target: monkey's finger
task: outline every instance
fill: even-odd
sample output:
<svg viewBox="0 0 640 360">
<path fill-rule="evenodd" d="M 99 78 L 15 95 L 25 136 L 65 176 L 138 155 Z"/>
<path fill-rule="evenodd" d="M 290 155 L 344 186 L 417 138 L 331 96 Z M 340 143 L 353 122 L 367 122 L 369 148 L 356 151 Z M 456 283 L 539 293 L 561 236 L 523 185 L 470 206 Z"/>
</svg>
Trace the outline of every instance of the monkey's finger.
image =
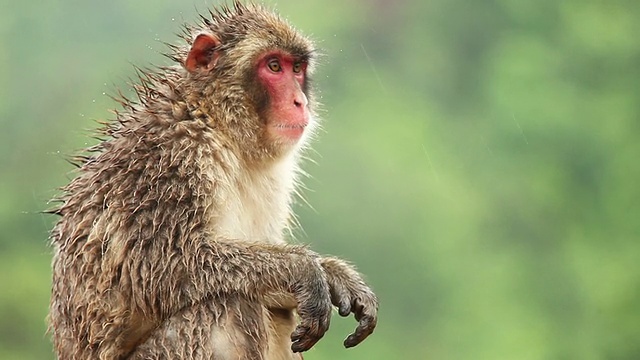
<svg viewBox="0 0 640 360">
<path fill-rule="evenodd" d="M 354 300 L 353 304 L 352 305 L 352 311 L 354 314 L 355 319 L 360 322 L 365 313 L 364 306 L 360 301 Z"/>
<path fill-rule="evenodd" d="M 309 327 L 299 325 L 292 334 L 291 338 L 293 342 L 291 348 L 293 352 L 301 352 L 309 350 L 314 345 L 320 340 L 324 334 L 324 332 L 315 335 L 311 333 Z"/>
<path fill-rule="evenodd" d="M 344 317 L 348 316 L 351 312 L 351 301 L 348 300 L 350 299 L 344 298 L 343 299 L 339 301 L 338 310 L 339 315 Z"/>
<path fill-rule="evenodd" d="M 340 283 L 332 283 L 330 287 L 331 299 L 332 304 L 338 307 L 338 311 L 340 315 L 344 317 L 349 315 L 351 312 L 351 307 L 352 297 L 348 290 Z"/>
<path fill-rule="evenodd" d="M 298 341 L 303 338 L 308 331 L 309 330 L 308 327 L 300 325 L 296 327 L 294 331 L 291 335 L 291 340 L 295 342 Z"/>
<path fill-rule="evenodd" d="M 305 337 L 308 331 L 308 328 L 302 326 L 298 326 L 291 335 L 292 344 L 291 348 L 293 352 L 300 352 L 308 350 L 310 347 L 306 346 L 307 341 L 305 341 Z"/>
<path fill-rule="evenodd" d="M 360 343 L 372 333 L 376 325 L 377 320 L 373 317 L 365 314 L 360 322 L 354 333 L 350 334 L 345 340 L 343 344 L 347 348 L 354 347 Z"/>
<path fill-rule="evenodd" d="M 303 352 L 309 350 L 320 339 L 306 338 L 306 340 L 304 339 L 298 340 L 300 341 L 293 342 L 291 346 L 291 350 L 295 353 Z"/>
</svg>

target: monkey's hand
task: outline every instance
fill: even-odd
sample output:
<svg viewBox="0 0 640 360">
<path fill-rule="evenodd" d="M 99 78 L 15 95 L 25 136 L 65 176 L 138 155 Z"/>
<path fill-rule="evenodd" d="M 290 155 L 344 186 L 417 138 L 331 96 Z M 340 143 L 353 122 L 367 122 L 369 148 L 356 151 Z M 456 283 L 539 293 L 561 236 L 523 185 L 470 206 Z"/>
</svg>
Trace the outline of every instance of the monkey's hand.
<svg viewBox="0 0 640 360">
<path fill-rule="evenodd" d="M 378 299 L 371 289 L 367 286 L 359 273 L 351 266 L 345 262 L 337 258 L 325 257 L 320 260 L 326 274 L 330 292 L 332 304 L 338 307 L 338 312 L 341 316 L 345 317 L 353 313 L 356 319 L 359 323 L 355 331 L 346 338 L 343 345 L 347 348 L 353 347 L 359 344 L 373 332 L 377 322 Z"/>
<path fill-rule="evenodd" d="M 309 265 L 309 270 L 299 272 L 305 275 L 300 277 L 293 286 L 293 294 L 297 302 L 297 312 L 300 318 L 300 323 L 291 335 L 292 344 L 291 348 L 293 352 L 302 352 L 310 349 L 316 342 L 320 340 L 328 329 L 331 315 L 331 302 L 329 288 L 324 271 L 317 259 L 313 259 Z"/>
</svg>

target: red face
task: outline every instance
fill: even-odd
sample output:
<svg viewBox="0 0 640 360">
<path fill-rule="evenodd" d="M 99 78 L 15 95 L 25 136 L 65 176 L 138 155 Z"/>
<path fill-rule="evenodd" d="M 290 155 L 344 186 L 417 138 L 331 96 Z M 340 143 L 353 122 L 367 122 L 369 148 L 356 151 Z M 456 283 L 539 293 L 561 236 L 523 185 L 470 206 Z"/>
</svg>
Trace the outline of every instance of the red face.
<svg viewBox="0 0 640 360">
<path fill-rule="evenodd" d="M 267 54 L 260 59 L 258 63 L 257 75 L 268 93 L 269 103 L 266 115 L 267 119 L 267 133 L 275 140 L 290 143 L 295 143 L 300 139 L 309 121 L 308 100 L 302 89 L 305 83 L 306 70 L 307 64 L 285 53 L 279 52 L 273 52 Z"/>
<path fill-rule="evenodd" d="M 284 144 L 293 145 L 299 141 L 310 121 L 310 115 L 308 107 L 308 100 L 303 90 L 305 88 L 307 63 L 299 58 L 282 51 L 275 50 L 267 52 L 260 57 L 257 63 L 256 75 L 262 87 L 256 90 L 265 92 L 259 95 L 265 95 L 265 103 L 266 107 L 261 115 L 265 118 L 267 138 L 277 144 Z M 186 70 L 192 73 L 207 73 L 214 70 L 219 59 L 223 54 L 220 50 L 221 43 L 217 37 L 211 34 L 202 33 L 195 38 L 184 64 Z M 261 104 L 263 99 L 259 99 Z"/>
</svg>

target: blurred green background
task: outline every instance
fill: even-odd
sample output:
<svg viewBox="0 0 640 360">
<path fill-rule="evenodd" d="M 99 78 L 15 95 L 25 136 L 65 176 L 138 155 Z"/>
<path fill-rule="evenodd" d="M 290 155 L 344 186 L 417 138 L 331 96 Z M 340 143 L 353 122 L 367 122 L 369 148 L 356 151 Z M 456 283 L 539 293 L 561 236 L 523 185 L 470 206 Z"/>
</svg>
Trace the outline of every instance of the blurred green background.
<svg viewBox="0 0 640 360">
<path fill-rule="evenodd" d="M 271 6 L 316 40 L 324 56 L 316 76 L 323 103 L 324 130 L 305 169 L 312 174 L 306 194 L 314 209 L 301 205 L 298 210 L 305 232 L 298 237 L 319 251 L 345 257 L 357 264 L 381 298 L 378 331 L 358 348 L 342 350 L 341 341 L 355 325 L 353 319 L 333 318 L 331 331 L 304 359 L 640 359 L 640 31 L 640 1 L 558 0 L 398 0 L 356 1 L 318 0 L 303 2 L 285 0 Z M 39 213 L 67 180 L 72 167 L 63 159 L 89 144 L 95 120 L 112 118 L 107 110 L 116 106 L 108 96 L 135 74 L 131 65 L 165 64 L 162 41 L 175 42 L 181 25 L 212 4 L 203 0 L 176 2 L 130 1 L 2 1 L 0 16 L 0 303 L 0 359 L 53 359 L 45 324 L 50 286 L 50 253 L 46 237 L 54 218 Z"/>
</svg>

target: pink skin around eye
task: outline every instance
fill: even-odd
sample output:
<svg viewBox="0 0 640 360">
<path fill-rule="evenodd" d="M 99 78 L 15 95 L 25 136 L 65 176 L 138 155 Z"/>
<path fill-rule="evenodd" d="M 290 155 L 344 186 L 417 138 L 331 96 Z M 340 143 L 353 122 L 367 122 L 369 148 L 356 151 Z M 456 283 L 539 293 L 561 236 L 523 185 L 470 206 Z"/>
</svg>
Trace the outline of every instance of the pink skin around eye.
<svg viewBox="0 0 640 360">
<path fill-rule="evenodd" d="M 268 133 L 277 138 L 289 142 L 295 142 L 299 140 L 309 122 L 308 100 L 302 89 L 304 85 L 306 72 L 306 63 L 299 64 L 299 72 L 294 71 L 296 62 L 291 56 L 277 52 L 265 55 L 258 63 L 258 76 L 269 94 L 269 108 L 267 114 Z M 276 59 L 279 66 L 278 71 L 273 71 L 268 64 Z"/>
</svg>

